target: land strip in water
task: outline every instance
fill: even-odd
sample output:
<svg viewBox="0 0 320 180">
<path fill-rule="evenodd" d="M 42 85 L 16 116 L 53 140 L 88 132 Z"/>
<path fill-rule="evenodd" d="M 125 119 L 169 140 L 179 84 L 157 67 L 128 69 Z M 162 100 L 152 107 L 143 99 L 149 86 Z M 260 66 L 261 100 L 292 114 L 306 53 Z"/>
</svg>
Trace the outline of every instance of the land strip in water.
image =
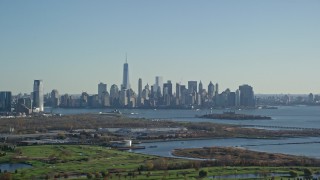
<svg viewBox="0 0 320 180">
<path fill-rule="evenodd" d="M 207 163 L 211 163 L 210 166 L 320 166 L 320 159 L 308 158 L 303 156 L 285 155 L 287 154 L 273 153 L 259 152 L 237 147 L 204 147 L 202 148 L 196 148 L 176 149 L 172 151 L 172 154 L 179 157 L 196 158 L 206 160 L 214 160 Z"/>
<path fill-rule="evenodd" d="M 7 142 L 15 142 L 27 139 L 36 139 L 51 138 L 63 139 L 70 138 L 75 142 L 84 144 L 89 143 L 99 144 L 108 141 L 126 139 L 133 139 L 138 141 L 155 140 L 170 140 L 185 139 L 208 138 L 230 138 L 234 137 L 249 138 L 269 138 L 292 137 L 316 137 L 320 136 L 320 131 L 315 129 L 291 130 L 284 129 L 274 130 L 270 130 L 251 128 L 246 128 L 236 125 L 219 124 L 207 122 L 178 122 L 166 120 L 155 120 L 130 118 L 123 116 L 104 115 L 94 114 L 84 114 L 80 115 L 71 115 L 61 116 L 20 118 L 0 119 L 0 129 L 1 137 Z"/>
</svg>

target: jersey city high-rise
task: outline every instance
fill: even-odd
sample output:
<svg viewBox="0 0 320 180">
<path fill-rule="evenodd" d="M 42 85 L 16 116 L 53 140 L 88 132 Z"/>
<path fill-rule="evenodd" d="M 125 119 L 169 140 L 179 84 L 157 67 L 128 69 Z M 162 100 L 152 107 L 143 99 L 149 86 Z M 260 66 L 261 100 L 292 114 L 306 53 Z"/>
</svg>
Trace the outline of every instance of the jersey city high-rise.
<svg viewBox="0 0 320 180">
<path fill-rule="evenodd" d="M 41 112 L 44 111 L 44 103 L 43 86 L 43 81 L 41 80 L 34 80 L 33 95 L 33 108 L 37 111 Z"/>
</svg>

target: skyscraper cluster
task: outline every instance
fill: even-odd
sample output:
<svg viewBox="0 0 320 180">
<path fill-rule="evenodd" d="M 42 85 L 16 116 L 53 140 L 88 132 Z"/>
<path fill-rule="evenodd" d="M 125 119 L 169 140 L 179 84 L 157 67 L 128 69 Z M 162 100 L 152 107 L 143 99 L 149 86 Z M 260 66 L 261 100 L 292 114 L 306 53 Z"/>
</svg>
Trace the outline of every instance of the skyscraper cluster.
<svg viewBox="0 0 320 180">
<path fill-rule="evenodd" d="M 123 66 L 123 77 L 120 89 L 116 84 L 110 85 L 109 93 L 107 84 L 101 82 L 97 86 L 97 94 L 90 94 L 83 92 L 79 95 L 67 95 L 69 94 L 60 95 L 57 89 L 52 90 L 49 94 L 44 95 L 44 86 L 42 80 L 34 80 L 33 87 L 33 91 L 30 96 L 28 94 L 13 96 L 10 91 L 0 91 L 0 114 L 6 114 L 14 109 L 16 113 L 30 114 L 33 112 L 40 112 L 44 111 L 44 106 L 71 108 L 99 108 L 103 107 L 126 108 L 201 108 L 199 107 L 210 108 L 215 107 L 219 108 L 238 107 L 250 108 L 263 105 L 281 105 L 300 104 L 313 105 L 320 104 L 320 96 L 311 93 L 305 97 L 299 96 L 295 97 L 287 95 L 279 96 L 255 97 L 253 89 L 250 85 L 245 84 L 240 86 L 237 90 L 233 91 L 227 89 L 221 92 L 219 90 L 219 84 L 211 82 L 206 86 L 201 81 L 189 80 L 186 85 L 179 83 L 173 84 L 171 80 L 164 82 L 162 76 L 156 76 L 153 85 L 143 84 L 143 79 L 139 78 L 137 83 L 138 85 L 137 93 L 131 88 L 129 78 L 129 65 L 126 60 Z"/>
<path fill-rule="evenodd" d="M 115 107 L 138 108 L 178 108 L 201 107 L 238 107 L 242 106 L 247 107 L 255 107 L 255 101 L 253 89 L 251 86 L 247 85 L 240 86 L 238 91 L 232 92 L 228 89 L 220 93 L 218 83 L 214 84 L 210 82 L 207 89 L 204 86 L 201 81 L 188 81 L 187 86 L 179 83 L 174 84 L 169 80 L 163 83 L 163 79 L 160 75 L 155 77 L 155 83 L 152 85 L 147 84 L 143 86 L 143 81 L 140 77 L 138 80 L 138 89 L 137 93 L 131 88 L 129 78 L 129 66 L 126 60 L 123 66 L 123 79 L 120 89 L 116 84 L 112 84 L 108 93 L 107 84 L 101 83 L 98 84 L 98 94 L 90 95 L 84 91 L 79 98 L 76 98 L 67 94 L 63 95 L 59 100 L 57 90 L 53 90 L 51 93 L 51 106 L 56 107 L 60 106 L 61 107 L 85 108 L 90 107 Z M 175 92 L 173 89 L 175 86 Z"/>
<path fill-rule="evenodd" d="M 215 84 L 210 81 L 206 89 L 202 82 L 191 80 L 185 85 L 179 83 L 173 84 L 172 81 L 168 80 L 164 82 L 162 76 L 156 76 L 154 84 L 143 84 L 143 80 L 139 77 L 137 93 L 131 88 L 129 78 L 129 66 L 126 59 L 126 61 L 123 66 L 123 80 L 120 88 L 115 84 L 110 86 L 109 92 L 105 83 L 98 83 L 97 94 L 90 95 L 83 91 L 80 96 L 68 95 L 69 94 L 60 95 L 57 89 L 52 90 L 50 94 L 44 95 L 43 84 L 43 80 L 34 80 L 32 96 L 17 96 L 14 106 L 16 112 L 28 114 L 32 112 L 40 112 L 44 111 L 44 105 L 54 107 L 77 108 L 123 107 L 128 108 L 179 108 L 202 107 L 255 107 L 255 98 L 252 86 L 246 85 L 239 86 L 239 89 L 233 92 L 228 89 L 220 93 L 218 83 Z M 0 92 L 0 112 L 10 112 L 12 108 L 12 97 L 11 92 Z"/>
<path fill-rule="evenodd" d="M 13 101 L 13 97 L 10 91 L 4 91 L 0 92 L 0 113 L 7 112 L 11 113 L 13 108 L 16 113 L 30 114 L 33 112 L 40 112 L 44 111 L 44 102 L 43 85 L 43 81 L 41 80 L 34 80 L 33 89 L 33 93 L 32 91 L 31 96 L 26 94 L 25 95 L 21 95 L 15 96 L 15 98 Z M 54 95 L 53 93 L 51 97 L 56 97 L 55 101 L 59 101 L 60 98 L 58 94 Z M 60 102 L 56 102 L 57 105 Z"/>
</svg>

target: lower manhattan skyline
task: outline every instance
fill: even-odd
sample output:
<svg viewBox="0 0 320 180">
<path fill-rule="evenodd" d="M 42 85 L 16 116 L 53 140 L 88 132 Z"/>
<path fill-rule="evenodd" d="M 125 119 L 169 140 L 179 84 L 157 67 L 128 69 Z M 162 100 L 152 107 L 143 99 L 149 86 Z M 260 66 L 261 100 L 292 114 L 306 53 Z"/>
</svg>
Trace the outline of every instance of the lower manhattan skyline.
<svg viewBox="0 0 320 180">
<path fill-rule="evenodd" d="M 0 58 L 1 62 L 0 81 L 0 91 L 10 91 L 14 94 L 23 93 L 29 93 L 33 90 L 32 83 L 35 79 L 43 80 L 45 94 L 56 88 L 61 93 L 78 94 L 83 91 L 92 94 L 98 93 L 97 84 L 101 82 L 106 83 L 109 87 L 113 84 L 121 86 L 123 75 L 122 67 L 126 59 L 124 54 L 128 53 L 129 74 L 131 87 L 137 92 L 138 88 L 138 79 L 142 77 L 143 87 L 147 84 L 153 85 L 155 76 L 162 76 L 164 83 L 168 80 L 186 85 L 190 80 L 201 81 L 206 86 L 211 82 L 218 83 L 221 91 L 229 88 L 233 91 L 243 84 L 249 84 L 254 87 L 256 94 L 297 94 L 320 93 L 319 73 L 318 69 L 320 56 L 320 38 L 318 34 L 320 27 L 319 19 L 320 15 L 318 10 L 320 5 L 319 1 L 231 1 L 205 1 L 198 3 L 191 1 L 173 1 L 149 2 L 145 1 L 127 2 L 98 1 L 93 4 L 85 1 L 51 2 L 30 1 L 26 2 L 10 1 L 1 1 L 0 6 Z"/>
</svg>

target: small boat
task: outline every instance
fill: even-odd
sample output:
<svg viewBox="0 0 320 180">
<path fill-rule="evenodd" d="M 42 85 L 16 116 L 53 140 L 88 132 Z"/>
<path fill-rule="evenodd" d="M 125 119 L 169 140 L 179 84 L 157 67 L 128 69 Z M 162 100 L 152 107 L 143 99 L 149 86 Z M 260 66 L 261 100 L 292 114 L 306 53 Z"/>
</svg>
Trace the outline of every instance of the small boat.
<svg viewBox="0 0 320 180">
<path fill-rule="evenodd" d="M 106 113 L 100 112 L 98 113 L 101 115 L 121 115 L 122 113 L 117 109 L 114 110 Z"/>
</svg>

